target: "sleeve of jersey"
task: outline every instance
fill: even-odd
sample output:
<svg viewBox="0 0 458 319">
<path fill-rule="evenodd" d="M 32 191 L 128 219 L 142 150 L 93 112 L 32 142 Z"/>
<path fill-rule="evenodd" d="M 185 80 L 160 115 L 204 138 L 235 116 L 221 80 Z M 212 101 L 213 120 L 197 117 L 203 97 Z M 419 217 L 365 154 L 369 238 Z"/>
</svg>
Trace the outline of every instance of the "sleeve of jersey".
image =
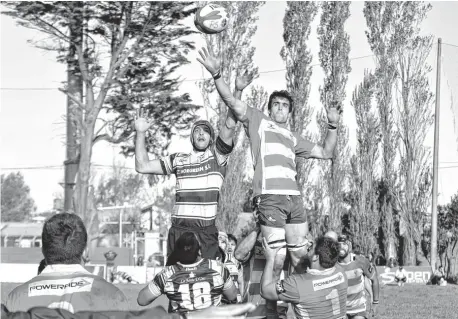
<svg viewBox="0 0 458 319">
<path fill-rule="evenodd" d="M 250 107 L 247 107 L 246 116 L 247 120 L 243 124 L 248 137 L 252 138 L 258 134 L 259 127 L 262 120 L 264 118 L 268 119 L 267 117 L 261 110 Z"/>
<path fill-rule="evenodd" d="M 218 165 L 222 166 L 226 166 L 229 156 L 233 149 L 234 145 L 227 145 L 218 135 L 214 148 L 214 154 L 218 163 Z"/>
<path fill-rule="evenodd" d="M 164 286 L 164 277 L 163 279 L 164 274 L 162 273 L 160 273 L 155 276 L 155 277 L 148 285 L 148 287 L 150 291 L 155 297 L 160 297 L 158 296 L 162 295 Z"/>
<path fill-rule="evenodd" d="M 160 158 L 160 161 L 162 169 L 164 174 L 168 175 L 173 174 L 176 172 L 176 168 L 175 159 L 177 154 L 174 154 Z"/>
<path fill-rule="evenodd" d="M 300 301 L 300 297 L 299 286 L 296 279 L 294 275 L 292 275 L 287 278 L 278 282 L 277 283 L 277 294 L 283 297 L 280 299 L 289 302 L 297 303 Z"/>
<path fill-rule="evenodd" d="M 296 156 L 305 158 L 309 158 L 311 154 L 312 149 L 316 146 L 316 144 L 308 140 L 303 138 L 303 137 L 296 133 L 295 132 L 296 143 L 295 148 L 295 152 Z"/>
<path fill-rule="evenodd" d="M 231 288 L 234 284 L 230 275 L 230 273 L 228 269 L 224 265 L 223 272 L 223 279 L 224 281 L 223 290 L 227 290 Z"/>
</svg>

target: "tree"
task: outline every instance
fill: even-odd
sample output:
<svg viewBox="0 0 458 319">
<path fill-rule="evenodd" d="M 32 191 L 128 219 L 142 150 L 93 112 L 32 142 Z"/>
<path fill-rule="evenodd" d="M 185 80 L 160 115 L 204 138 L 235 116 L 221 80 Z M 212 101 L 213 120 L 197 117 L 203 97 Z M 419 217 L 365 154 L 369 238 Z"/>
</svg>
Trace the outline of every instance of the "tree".
<svg viewBox="0 0 458 319">
<path fill-rule="evenodd" d="M 223 1 L 217 4 L 224 6 L 231 18 L 225 31 L 216 35 L 205 35 L 206 39 L 214 53 L 221 58 L 221 73 L 225 81 L 234 90 L 236 76 L 246 71 L 253 72 L 257 71 L 253 64 L 253 57 L 255 50 L 251 43 L 252 38 L 257 30 L 256 21 L 258 20 L 257 13 L 264 2 L 248 1 L 233 2 Z M 244 195 L 248 192 L 250 181 L 246 173 L 246 163 L 248 142 L 238 143 L 245 138 L 240 124 L 235 133 L 235 146 L 228 163 L 225 180 L 221 191 L 216 222 L 219 229 L 232 233 L 237 223 L 238 215 L 242 210 L 244 199 Z M 219 129 L 226 117 L 227 107 L 218 95 L 215 99 L 215 82 L 211 79 L 201 82 L 200 87 L 205 103 L 209 120 Z M 264 91 L 257 89 L 252 93 L 251 102 L 256 103 L 263 103 Z M 261 107 L 261 104 L 254 104 L 253 107 Z M 205 2 L 200 2 L 200 5 L 205 5 Z"/>
<path fill-rule="evenodd" d="M 1 178 L 1 222 L 21 222 L 27 220 L 31 212 L 36 209 L 34 201 L 30 196 L 30 188 L 25 183 L 22 173 L 19 172 L 15 173 L 11 173 L 6 176 L 2 173 Z"/>
<path fill-rule="evenodd" d="M 287 90 L 291 93 L 294 103 L 294 105 L 291 116 L 291 129 L 296 132 L 308 140 L 312 140 L 312 133 L 306 128 L 309 126 L 313 112 L 312 107 L 308 104 L 308 100 L 310 92 L 310 78 L 312 74 L 312 55 L 306 43 L 309 37 L 311 29 L 311 23 L 316 15 L 318 6 L 313 2 L 287 2 L 287 7 L 283 21 L 284 31 L 283 33 L 284 45 L 281 50 L 280 54 L 286 65 L 286 71 Z M 306 193 L 310 193 L 310 174 L 314 165 L 314 161 L 301 159 L 296 162 L 297 179 L 303 198 L 308 197 Z"/>
<path fill-rule="evenodd" d="M 376 237 L 379 226 L 379 210 L 377 200 L 377 190 L 375 186 L 377 181 L 377 162 L 379 155 L 379 146 L 381 137 L 380 130 L 380 123 L 377 114 L 372 105 L 372 101 L 375 89 L 376 79 L 372 73 L 366 71 L 362 83 L 354 90 L 351 103 L 355 110 L 357 128 L 356 132 L 357 136 L 356 154 L 351 157 L 351 161 L 350 196 L 347 200 L 351 207 L 349 213 L 349 230 L 354 236 L 354 243 L 360 246 L 365 253 L 373 252 L 377 250 L 377 242 Z"/>
<path fill-rule="evenodd" d="M 351 69 L 349 61 L 349 52 L 350 48 L 348 35 L 344 29 L 344 25 L 349 16 L 349 2 L 323 2 L 321 7 L 322 11 L 320 22 L 318 29 L 318 36 L 320 45 L 319 58 L 325 76 L 324 85 L 320 87 L 320 99 L 325 109 L 334 106 L 339 110 L 343 111 L 343 102 L 346 96 L 345 89 L 349 73 Z M 323 171 L 323 176 L 325 182 L 326 194 L 329 198 L 329 205 L 328 214 L 330 218 L 328 227 L 339 231 L 341 224 L 341 214 L 344 209 L 343 205 L 343 197 L 348 168 L 348 163 L 345 159 L 349 158 L 348 139 L 348 130 L 344 125 L 341 117 L 338 129 L 338 141 L 331 164 L 325 161 L 319 161 Z M 323 123 L 320 127 L 320 135 L 323 140 L 326 135 L 327 129 L 324 112 L 320 112 L 318 116 L 319 122 Z"/>
<path fill-rule="evenodd" d="M 189 94 L 177 95 L 179 79 L 173 76 L 178 67 L 189 62 L 186 57 L 189 50 L 194 49 L 193 43 L 185 38 L 194 32 L 180 22 L 195 11 L 190 2 L 56 2 L 49 3 L 37 2 L 7 2 L 3 4 L 12 11 L 3 13 L 18 20 L 19 25 L 40 31 L 50 39 L 37 44 L 41 48 L 58 52 L 57 60 L 62 63 L 67 61 L 69 47 L 73 45 L 76 52 L 79 68 L 83 80 L 85 94 L 84 99 L 74 96 L 66 86 L 61 90 L 78 105 L 69 116 L 73 116 L 77 124 L 78 157 L 70 160 L 78 164 L 76 190 L 75 211 L 85 219 L 87 210 L 90 173 L 90 163 L 94 144 L 103 140 L 112 143 L 120 143 L 131 141 L 122 146 L 122 152 L 128 155 L 133 153 L 132 138 L 134 133 L 132 127 L 134 109 L 140 107 L 145 107 L 156 122 L 147 138 L 149 143 L 148 151 L 160 155 L 167 147 L 174 129 L 181 130 L 188 127 L 194 119 L 193 111 L 198 107 L 191 104 Z M 78 37 L 69 31 L 75 24 L 84 26 Z M 78 32 L 79 28 L 73 28 L 73 32 Z"/>
<path fill-rule="evenodd" d="M 368 29 L 366 33 L 367 39 L 376 60 L 376 65 L 374 73 L 374 86 L 376 103 L 380 120 L 380 125 L 382 137 L 381 152 L 382 171 L 378 187 L 378 192 L 383 242 L 383 249 L 386 259 L 396 256 L 397 240 L 395 230 L 395 210 L 394 195 L 396 191 L 396 178 L 395 161 L 399 135 L 396 129 L 393 97 L 394 83 L 398 76 L 396 69 L 394 55 L 402 47 L 402 41 L 397 41 L 399 26 L 403 22 L 399 17 L 400 4 L 392 2 L 372 2 L 366 1 L 363 11 Z"/>
<path fill-rule="evenodd" d="M 395 55 L 396 66 L 399 77 L 396 83 L 396 103 L 399 114 L 398 122 L 400 139 L 399 149 L 400 159 L 400 169 L 399 179 L 400 189 L 395 195 L 400 211 L 400 234 L 402 238 L 402 245 L 403 251 L 402 260 L 404 264 L 416 265 L 417 255 L 421 239 L 421 222 L 427 210 L 431 192 L 431 154 L 430 149 L 424 146 L 426 135 L 433 123 L 432 107 L 433 97 L 428 80 L 428 74 L 432 69 L 426 62 L 432 47 L 433 36 L 420 36 L 420 26 L 431 6 L 427 4 L 416 2 L 408 2 L 403 5 L 401 16 L 404 21 L 409 21 L 411 25 L 403 26 L 399 33 L 404 36 L 404 45 Z"/>
</svg>

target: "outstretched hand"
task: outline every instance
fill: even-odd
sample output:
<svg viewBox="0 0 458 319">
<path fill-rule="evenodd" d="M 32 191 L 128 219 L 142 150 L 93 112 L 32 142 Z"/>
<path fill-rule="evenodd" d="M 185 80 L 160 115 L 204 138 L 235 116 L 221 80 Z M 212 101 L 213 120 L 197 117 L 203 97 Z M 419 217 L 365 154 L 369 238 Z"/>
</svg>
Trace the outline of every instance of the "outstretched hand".
<svg viewBox="0 0 458 319">
<path fill-rule="evenodd" d="M 258 77 L 258 75 L 256 71 L 249 72 L 247 69 L 242 75 L 238 75 L 236 78 L 235 85 L 236 90 L 243 91 L 253 80 L 254 79 Z"/>
<path fill-rule="evenodd" d="M 335 125 L 339 122 L 340 116 L 340 115 L 342 112 L 341 108 L 336 105 L 335 103 L 331 103 L 330 107 L 326 109 L 327 115 L 328 123 Z"/>
<path fill-rule="evenodd" d="M 153 120 L 148 120 L 146 116 L 147 116 L 147 112 L 145 112 L 143 108 L 141 108 L 136 110 L 135 121 L 135 126 L 134 124 L 135 130 L 139 133 L 143 133 L 147 131 L 152 125 L 153 124 Z"/>
<path fill-rule="evenodd" d="M 203 47 L 199 52 L 201 58 L 197 58 L 198 61 L 213 75 L 217 73 L 220 69 L 221 65 L 221 63 L 220 59 L 215 57 L 211 51 L 210 47 L 207 48 Z"/>
</svg>

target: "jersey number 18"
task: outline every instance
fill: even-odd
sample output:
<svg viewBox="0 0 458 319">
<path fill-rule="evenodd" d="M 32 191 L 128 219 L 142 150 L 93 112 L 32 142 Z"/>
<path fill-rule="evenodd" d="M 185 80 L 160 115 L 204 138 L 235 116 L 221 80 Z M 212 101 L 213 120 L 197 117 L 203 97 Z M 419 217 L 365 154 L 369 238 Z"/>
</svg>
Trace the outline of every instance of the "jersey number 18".
<svg viewBox="0 0 458 319">
<path fill-rule="evenodd" d="M 181 294 L 182 302 L 180 303 L 181 307 L 192 310 L 204 309 L 211 306 L 211 287 L 209 282 L 197 282 L 193 284 L 184 284 L 180 285 L 178 290 Z M 191 297 L 191 295 L 191 288 L 193 293 Z"/>
</svg>

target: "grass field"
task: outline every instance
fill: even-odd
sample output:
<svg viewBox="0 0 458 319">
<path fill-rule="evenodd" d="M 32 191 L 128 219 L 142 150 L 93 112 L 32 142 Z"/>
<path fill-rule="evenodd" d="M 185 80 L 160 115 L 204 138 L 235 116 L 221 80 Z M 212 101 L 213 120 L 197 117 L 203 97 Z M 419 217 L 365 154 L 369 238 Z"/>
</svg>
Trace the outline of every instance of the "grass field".
<svg viewBox="0 0 458 319">
<path fill-rule="evenodd" d="M 381 288 L 380 304 L 378 308 L 378 314 L 376 318 L 383 319 L 451 319 L 458 318 L 458 285 L 449 285 L 446 287 L 419 285 L 408 285 L 401 288 L 394 286 L 385 286 Z M 122 289 L 129 300 L 132 309 L 141 309 L 136 302 L 137 294 L 144 285 L 117 285 Z M 17 284 L 11 284 L 1 283 L 1 300 L 4 301 L 7 295 Z M 160 305 L 167 309 L 167 298 L 161 297 L 152 304 L 155 305 Z"/>
</svg>

